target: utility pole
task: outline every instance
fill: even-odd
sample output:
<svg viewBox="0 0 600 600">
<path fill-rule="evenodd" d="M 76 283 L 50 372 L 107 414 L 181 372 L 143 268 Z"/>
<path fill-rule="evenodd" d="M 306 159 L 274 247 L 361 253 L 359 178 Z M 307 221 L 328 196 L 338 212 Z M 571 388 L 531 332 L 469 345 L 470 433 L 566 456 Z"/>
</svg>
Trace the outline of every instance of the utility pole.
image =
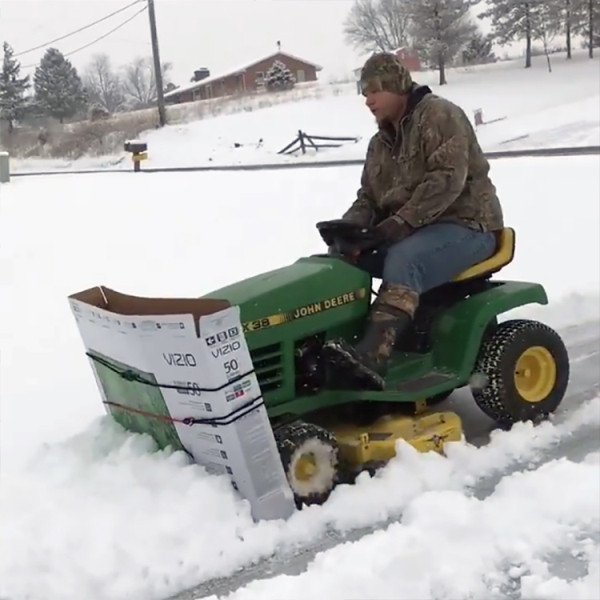
<svg viewBox="0 0 600 600">
<path fill-rule="evenodd" d="M 157 101 L 159 120 L 159 126 L 161 127 L 166 124 L 166 114 L 163 90 L 163 84 L 158 42 L 154 4 L 154 0 L 148 0 L 148 12 L 149 16 L 151 37 L 153 57 L 155 77 L 157 97 Z"/>
</svg>

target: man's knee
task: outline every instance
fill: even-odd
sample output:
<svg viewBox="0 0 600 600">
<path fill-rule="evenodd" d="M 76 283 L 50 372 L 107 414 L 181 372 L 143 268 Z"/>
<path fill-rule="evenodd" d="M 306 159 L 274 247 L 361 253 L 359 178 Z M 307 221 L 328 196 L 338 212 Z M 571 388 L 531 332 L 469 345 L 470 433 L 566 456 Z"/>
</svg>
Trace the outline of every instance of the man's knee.
<svg viewBox="0 0 600 600">
<path fill-rule="evenodd" d="M 383 280 L 392 283 L 404 286 L 421 293 L 423 287 L 424 280 L 426 273 L 426 266 L 422 260 L 423 252 L 419 245 L 409 244 L 407 239 L 392 246 L 388 251 L 383 267 Z"/>
<path fill-rule="evenodd" d="M 386 260 L 383 271 L 383 280 L 390 283 L 403 286 L 419 292 L 422 288 L 423 276 L 423 267 L 418 262 L 408 259 L 404 260 Z"/>
</svg>

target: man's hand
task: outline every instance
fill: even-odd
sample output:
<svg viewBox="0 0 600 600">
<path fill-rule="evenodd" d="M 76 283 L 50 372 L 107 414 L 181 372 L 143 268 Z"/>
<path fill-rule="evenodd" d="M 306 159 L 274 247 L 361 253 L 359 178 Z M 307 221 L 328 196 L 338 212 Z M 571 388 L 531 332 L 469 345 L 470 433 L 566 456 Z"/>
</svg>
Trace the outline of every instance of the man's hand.
<svg viewBox="0 0 600 600">
<path fill-rule="evenodd" d="M 390 243 L 398 242 L 405 238 L 412 233 L 413 228 L 400 217 L 395 215 L 392 215 L 378 224 L 375 229 L 376 236 L 382 241 Z"/>
<path fill-rule="evenodd" d="M 317 227 L 323 240 L 328 247 L 328 253 L 351 257 L 355 257 L 362 251 L 373 247 L 380 243 L 378 238 L 374 229 L 354 222 L 343 219 L 336 219 L 338 220 L 325 221 L 317 223 Z"/>
</svg>

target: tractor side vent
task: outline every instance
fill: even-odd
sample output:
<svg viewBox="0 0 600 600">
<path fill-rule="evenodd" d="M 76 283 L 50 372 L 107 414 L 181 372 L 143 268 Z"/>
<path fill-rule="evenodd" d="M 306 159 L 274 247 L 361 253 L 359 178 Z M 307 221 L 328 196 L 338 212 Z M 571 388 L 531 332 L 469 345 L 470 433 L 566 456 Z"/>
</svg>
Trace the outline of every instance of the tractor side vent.
<svg viewBox="0 0 600 600">
<path fill-rule="evenodd" d="M 251 350 L 250 354 L 261 391 L 264 393 L 279 389 L 283 384 L 282 361 L 281 344 L 273 344 Z"/>
</svg>

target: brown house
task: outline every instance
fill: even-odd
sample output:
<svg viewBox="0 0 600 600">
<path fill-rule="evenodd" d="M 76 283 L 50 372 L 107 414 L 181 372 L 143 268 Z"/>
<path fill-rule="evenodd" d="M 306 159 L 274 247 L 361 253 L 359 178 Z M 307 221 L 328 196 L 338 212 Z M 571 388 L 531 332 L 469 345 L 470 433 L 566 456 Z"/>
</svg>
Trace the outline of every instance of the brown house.
<svg viewBox="0 0 600 600">
<path fill-rule="evenodd" d="M 413 48 L 402 47 L 395 50 L 394 52 L 400 61 L 408 70 L 412 72 L 421 70 L 421 65 L 420 60 L 418 54 Z"/>
<path fill-rule="evenodd" d="M 297 84 L 317 80 L 317 73 L 322 67 L 289 54 L 281 52 L 277 52 L 271 55 L 252 63 L 219 76 L 211 76 L 208 69 L 200 69 L 194 72 L 192 83 L 186 86 L 180 87 L 165 94 L 165 102 L 175 104 L 233 95 L 259 92 L 265 90 L 265 76 L 275 61 L 281 61 L 291 72 Z"/>
</svg>

